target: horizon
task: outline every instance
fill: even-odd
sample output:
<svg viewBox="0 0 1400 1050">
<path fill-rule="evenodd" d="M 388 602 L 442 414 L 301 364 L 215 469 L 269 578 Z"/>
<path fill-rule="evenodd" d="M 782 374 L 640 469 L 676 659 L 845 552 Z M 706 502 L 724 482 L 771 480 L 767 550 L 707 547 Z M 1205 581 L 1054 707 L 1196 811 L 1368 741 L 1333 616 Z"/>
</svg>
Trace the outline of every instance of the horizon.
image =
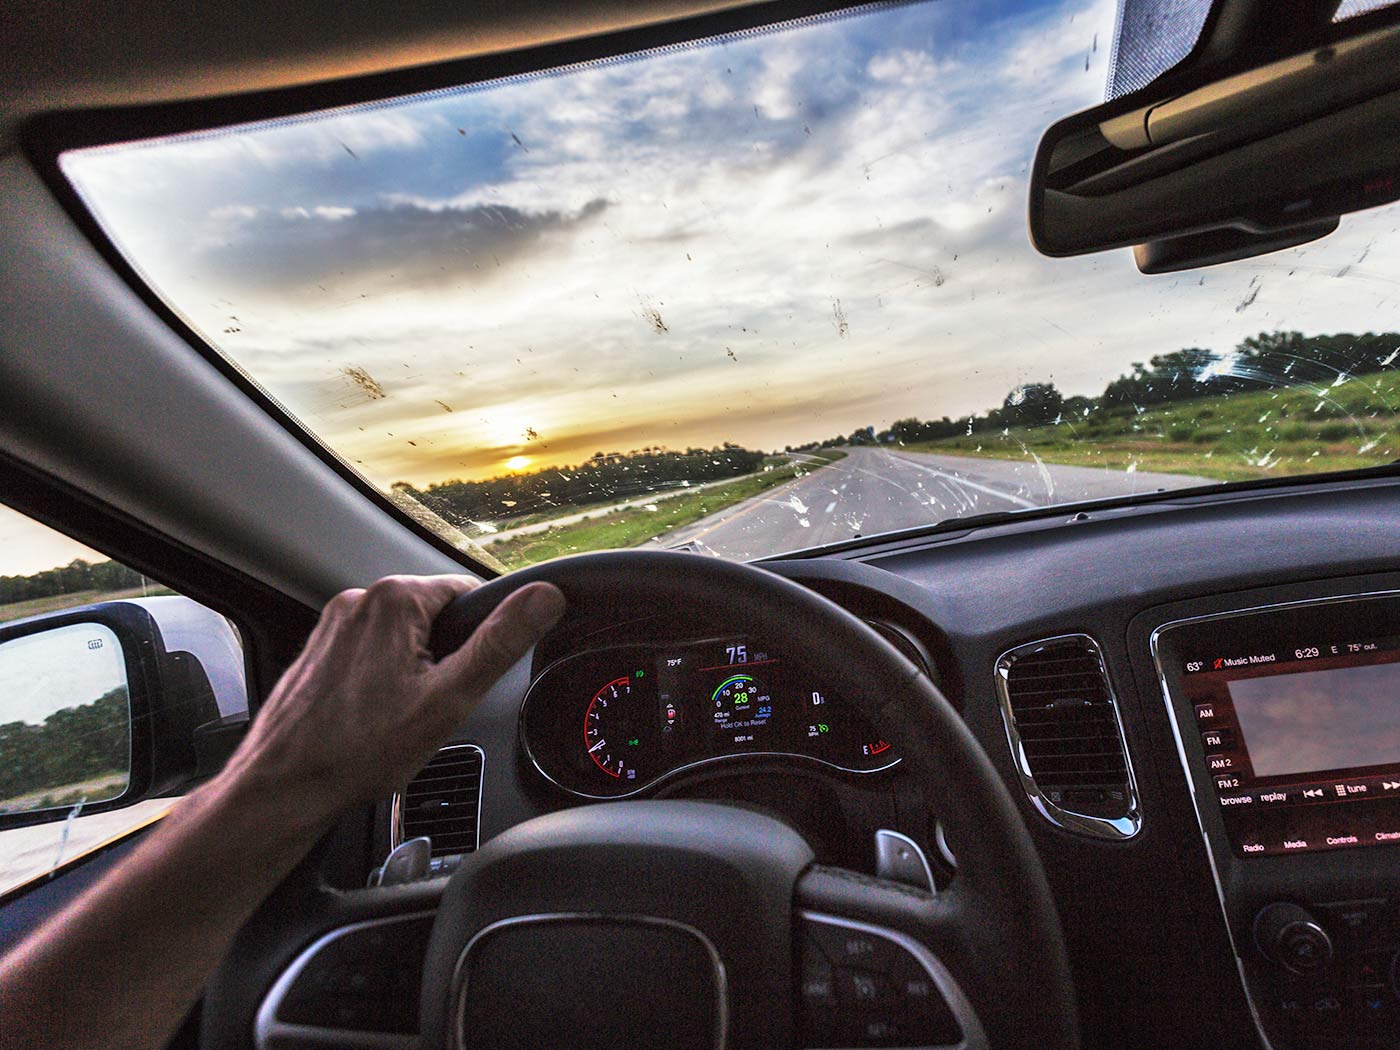
<svg viewBox="0 0 1400 1050">
<path fill-rule="evenodd" d="M 1351 217 L 1327 240 L 1262 259 L 1151 279 L 1137 273 L 1129 250 L 1055 261 L 1036 255 L 1026 236 L 1027 171 L 1043 128 L 1104 98 L 1116 0 L 986 0 L 899 5 L 607 62 L 258 125 L 66 153 L 61 166 L 120 248 L 181 316 L 375 485 L 425 484 L 577 462 L 599 449 L 720 444 L 779 449 L 909 416 L 957 418 L 984 410 L 1026 381 L 1054 382 L 1066 396 L 1096 392 L 1135 361 L 1195 344 L 1224 348 L 1261 329 L 1345 330 L 1362 326 L 1398 255 L 1370 247 L 1390 222 L 1386 209 Z"/>
<path fill-rule="evenodd" d="M 1394 206 L 1346 216 L 1335 234 L 1299 248 L 1180 274 L 1141 276 L 1128 249 L 1064 260 L 1038 256 L 1025 233 L 1028 168 L 1045 127 L 1104 99 L 1117 0 L 956 0 L 885 7 L 675 49 L 301 117 L 64 153 L 59 164 L 103 229 L 171 309 L 372 485 L 425 487 L 577 465 L 599 450 L 735 444 L 772 451 L 906 418 L 962 418 L 999 405 L 1007 392 L 1030 382 L 1054 383 L 1063 396 L 1094 396 L 1135 362 L 1194 346 L 1227 351 L 1258 331 L 1389 331 L 1400 270 Z"/>
</svg>

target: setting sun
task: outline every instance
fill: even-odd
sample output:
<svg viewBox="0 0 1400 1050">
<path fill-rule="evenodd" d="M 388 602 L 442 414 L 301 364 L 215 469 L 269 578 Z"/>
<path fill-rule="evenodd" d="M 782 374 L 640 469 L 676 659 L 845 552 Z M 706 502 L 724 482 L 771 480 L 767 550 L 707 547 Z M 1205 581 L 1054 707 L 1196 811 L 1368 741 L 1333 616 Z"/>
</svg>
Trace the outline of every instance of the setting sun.
<svg viewBox="0 0 1400 1050">
<path fill-rule="evenodd" d="M 523 470 L 529 465 L 531 461 L 530 457 L 518 455 L 508 459 L 505 463 L 506 468 L 513 472 L 518 472 Z"/>
</svg>

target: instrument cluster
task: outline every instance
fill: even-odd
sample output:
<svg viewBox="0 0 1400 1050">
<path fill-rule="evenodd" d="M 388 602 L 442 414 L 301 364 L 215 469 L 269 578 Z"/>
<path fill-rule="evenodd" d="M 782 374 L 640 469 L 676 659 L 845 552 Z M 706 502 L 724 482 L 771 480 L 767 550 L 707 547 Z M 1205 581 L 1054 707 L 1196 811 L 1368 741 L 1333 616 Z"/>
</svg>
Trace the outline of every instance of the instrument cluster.
<svg viewBox="0 0 1400 1050">
<path fill-rule="evenodd" d="M 853 704 L 852 688 L 822 680 L 765 643 L 741 636 L 694 642 L 625 645 L 571 655 L 551 664 L 534 682 L 522 707 L 521 730 L 525 751 L 542 774 L 564 790 L 583 797 L 612 798 L 627 796 L 698 764 L 744 756 L 773 755 L 809 760 L 851 773 L 870 773 L 893 766 L 900 759 Z"/>
</svg>

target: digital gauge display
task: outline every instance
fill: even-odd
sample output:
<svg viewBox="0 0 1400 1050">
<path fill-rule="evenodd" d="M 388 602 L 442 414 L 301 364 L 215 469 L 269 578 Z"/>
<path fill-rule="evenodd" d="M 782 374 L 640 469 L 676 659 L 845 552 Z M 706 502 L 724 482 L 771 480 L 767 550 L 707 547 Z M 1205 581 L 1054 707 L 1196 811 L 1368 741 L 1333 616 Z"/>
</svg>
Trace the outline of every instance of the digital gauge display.
<svg viewBox="0 0 1400 1050">
<path fill-rule="evenodd" d="M 859 711 L 852 690 L 843 691 L 784 660 L 778 652 L 740 637 L 667 646 L 635 644 L 569 656 L 549 666 L 533 684 L 522 709 L 521 726 L 525 749 L 541 773 L 566 790 L 593 798 L 628 795 L 688 767 L 718 759 L 747 755 L 778 755 L 813 760 L 845 771 L 863 773 L 887 768 L 899 759 Z"/>
</svg>

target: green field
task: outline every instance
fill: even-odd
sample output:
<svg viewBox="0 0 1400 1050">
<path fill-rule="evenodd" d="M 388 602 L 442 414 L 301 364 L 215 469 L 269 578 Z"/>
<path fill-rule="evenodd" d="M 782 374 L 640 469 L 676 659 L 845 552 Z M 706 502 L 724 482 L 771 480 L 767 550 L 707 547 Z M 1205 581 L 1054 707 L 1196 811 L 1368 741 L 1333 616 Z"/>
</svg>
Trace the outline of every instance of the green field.
<svg viewBox="0 0 1400 1050">
<path fill-rule="evenodd" d="M 11 814 L 51 808 L 69 807 L 83 801 L 98 802 L 115 798 L 125 791 L 129 782 L 129 774 L 121 771 L 110 771 L 77 783 L 46 788 L 9 798 L 0 799 L 0 814 Z"/>
<path fill-rule="evenodd" d="M 1400 436 L 1397 432 L 1400 404 L 1400 373 L 1357 375 L 1330 387 L 1298 386 L 1172 403 L 1136 412 L 1131 408 L 1041 427 L 991 431 L 906 446 L 916 451 L 1025 460 L 1031 453 L 1049 463 L 1192 475 L 1226 481 L 1354 469 L 1387 464 L 1400 458 Z"/>
<path fill-rule="evenodd" d="M 171 590 L 151 583 L 147 588 L 136 587 L 115 591 L 84 591 L 33 599 L 7 604 L 0 604 L 0 622 L 60 611 L 78 606 L 136 597 L 174 594 Z"/>
<path fill-rule="evenodd" d="M 565 555 L 598 550 L 634 547 L 768 490 L 844 457 L 844 451 L 821 450 L 812 463 L 794 462 L 785 457 L 773 457 L 762 473 L 748 475 L 705 490 L 662 499 L 653 504 L 615 511 L 540 532 L 508 538 L 491 543 L 487 550 L 511 569 Z"/>
</svg>

